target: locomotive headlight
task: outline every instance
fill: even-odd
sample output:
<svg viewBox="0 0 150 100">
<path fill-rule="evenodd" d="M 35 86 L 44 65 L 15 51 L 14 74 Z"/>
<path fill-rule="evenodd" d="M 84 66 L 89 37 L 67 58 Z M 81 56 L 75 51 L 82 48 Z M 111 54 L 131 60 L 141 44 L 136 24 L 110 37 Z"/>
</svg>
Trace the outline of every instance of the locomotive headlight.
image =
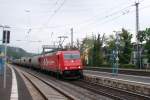
<svg viewBox="0 0 150 100">
<path fill-rule="evenodd" d="M 68 68 L 69 67 L 65 67 L 66 71 Z"/>
<path fill-rule="evenodd" d="M 79 65 L 78 68 L 81 68 Z"/>
</svg>

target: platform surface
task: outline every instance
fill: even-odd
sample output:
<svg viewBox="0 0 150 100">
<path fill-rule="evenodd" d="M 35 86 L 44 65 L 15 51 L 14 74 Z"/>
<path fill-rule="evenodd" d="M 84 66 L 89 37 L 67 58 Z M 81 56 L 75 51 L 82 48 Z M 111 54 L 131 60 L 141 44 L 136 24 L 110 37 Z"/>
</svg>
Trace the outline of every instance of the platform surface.
<svg viewBox="0 0 150 100">
<path fill-rule="evenodd" d="M 5 76 L 1 75 L 0 76 L 0 100 L 32 100 L 32 98 L 24 82 L 17 72 L 14 70 L 16 77 L 17 84 L 16 83 L 15 86 L 16 88 L 16 84 L 17 85 L 17 89 L 18 91 L 13 95 L 18 95 L 18 98 L 12 99 L 14 98 L 11 98 L 12 93 L 14 93 L 14 91 L 12 91 L 12 86 L 13 88 L 12 81 L 12 77 L 13 79 L 12 74 L 13 72 L 12 71 L 9 67 L 5 68 L 7 69 L 6 72 L 6 88 L 3 87 L 3 77 Z"/>
</svg>

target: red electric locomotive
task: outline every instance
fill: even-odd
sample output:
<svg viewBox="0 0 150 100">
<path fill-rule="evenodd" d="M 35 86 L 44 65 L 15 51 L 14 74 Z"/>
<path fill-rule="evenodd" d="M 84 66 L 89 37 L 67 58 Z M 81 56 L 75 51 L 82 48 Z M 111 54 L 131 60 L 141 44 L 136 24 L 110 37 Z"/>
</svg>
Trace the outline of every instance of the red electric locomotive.
<svg viewBox="0 0 150 100">
<path fill-rule="evenodd" d="M 29 67 L 35 68 L 41 70 L 45 70 L 51 72 L 53 72 L 64 78 L 80 78 L 78 77 L 82 78 L 83 76 L 83 71 L 82 73 L 83 68 L 80 57 L 80 52 L 76 50 L 71 50 L 69 51 L 57 51 L 49 53 L 44 54 L 31 57 L 22 57 L 21 59 L 17 59 L 13 62 L 16 64 Z"/>
<path fill-rule="evenodd" d="M 80 52 L 78 51 L 56 51 L 56 52 L 45 54 L 40 56 L 39 58 L 39 62 L 41 69 L 44 69 L 45 70 L 54 72 L 66 78 L 81 77 L 83 76 L 83 71 L 82 73 L 83 68 L 80 57 Z"/>
</svg>

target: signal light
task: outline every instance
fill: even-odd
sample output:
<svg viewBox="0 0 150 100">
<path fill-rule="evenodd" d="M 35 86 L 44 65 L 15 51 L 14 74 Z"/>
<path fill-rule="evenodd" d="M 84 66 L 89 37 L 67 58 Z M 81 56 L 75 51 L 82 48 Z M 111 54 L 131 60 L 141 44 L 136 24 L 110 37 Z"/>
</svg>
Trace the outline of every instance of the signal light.
<svg viewBox="0 0 150 100">
<path fill-rule="evenodd" d="M 2 42 L 5 43 L 10 43 L 10 31 L 6 30 L 4 30 L 3 33 L 3 37 Z M 6 36 L 7 36 L 7 37 L 6 38 Z"/>
<path fill-rule="evenodd" d="M 67 68 L 69 67 L 65 67 L 65 70 L 69 69 Z"/>
<path fill-rule="evenodd" d="M 4 30 L 3 33 L 3 40 L 2 38 L 4 44 L 6 40 L 6 30 Z"/>
<path fill-rule="evenodd" d="M 10 43 L 10 31 L 7 31 L 7 43 Z"/>
</svg>

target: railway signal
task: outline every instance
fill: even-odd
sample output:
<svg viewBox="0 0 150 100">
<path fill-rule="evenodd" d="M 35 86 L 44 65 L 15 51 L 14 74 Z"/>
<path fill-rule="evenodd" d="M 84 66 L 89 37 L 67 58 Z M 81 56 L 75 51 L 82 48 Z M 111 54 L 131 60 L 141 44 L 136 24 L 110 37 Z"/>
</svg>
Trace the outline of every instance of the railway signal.
<svg viewBox="0 0 150 100">
<path fill-rule="evenodd" d="M 4 55 L 5 57 L 4 57 L 4 81 L 3 81 L 3 87 L 6 88 L 7 44 L 10 43 L 10 31 L 8 30 L 8 28 L 11 28 L 9 26 L 6 26 L 6 25 L 4 26 L 3 25 L 0 25 L 0 27 L 2 27 L 3 30 L 3 38 L 2 38 L 2 42 L 4 44 L 4 47 L 5 49 L 4 50 L 5 53 L 4 53 L 5 55 Z M 6 30 L 7 29 L 7 30 Z"/>
<path fill-rule="evenodd" d="M 3 30 L 3 37 L 2 42 L 5 43 L 10 43 L 10 31 L 8 30 Z"/>
</svg>

